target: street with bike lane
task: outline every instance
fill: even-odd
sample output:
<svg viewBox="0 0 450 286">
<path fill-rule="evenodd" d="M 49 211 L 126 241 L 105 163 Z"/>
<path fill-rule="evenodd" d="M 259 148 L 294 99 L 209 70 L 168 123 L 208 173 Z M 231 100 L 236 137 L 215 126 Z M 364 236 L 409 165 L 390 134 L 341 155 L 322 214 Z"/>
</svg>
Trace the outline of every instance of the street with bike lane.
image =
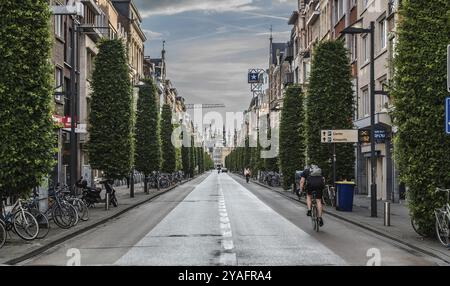
<svg viewBox="0 0 450 286">
<path fill-rule="evenodd" d="M 203 177 L 197 183 L 178 187 L 108 222 L 59 244 L 43 253 L 20 263 L 27 265 L 69 265 L 74 263 L 84 265 L 274 265 L 446 265 L 443 261 L 381 235 L 377 234 L 335 217 L 324 215 L 325 224 L 318 232 L 314 231 L 304 205 L 254 183 L 247 184 L 244 179 L 234 175 L 213 172 Z"/>
</svg>

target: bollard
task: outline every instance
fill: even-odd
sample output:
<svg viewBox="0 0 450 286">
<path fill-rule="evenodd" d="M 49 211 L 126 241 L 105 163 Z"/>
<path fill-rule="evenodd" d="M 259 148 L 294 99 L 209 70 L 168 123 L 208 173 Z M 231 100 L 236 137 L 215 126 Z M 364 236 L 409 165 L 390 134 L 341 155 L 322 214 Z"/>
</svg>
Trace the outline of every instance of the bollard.
<svg viewBox="0 0 450 286">
<path fill-rule="evenodd" d="M 385 202 L 384 205 L 384 225 L 386 226 L 390 226 L 390 202 Z"/>
<path fill-rule="evenodd" d="M 106 196 L 105 209 L 107 212 L 109 209 L 109 204 L 110 200 L 109 198 L 110 194 L 108 193 L 106 193 Z"/>
</svg>

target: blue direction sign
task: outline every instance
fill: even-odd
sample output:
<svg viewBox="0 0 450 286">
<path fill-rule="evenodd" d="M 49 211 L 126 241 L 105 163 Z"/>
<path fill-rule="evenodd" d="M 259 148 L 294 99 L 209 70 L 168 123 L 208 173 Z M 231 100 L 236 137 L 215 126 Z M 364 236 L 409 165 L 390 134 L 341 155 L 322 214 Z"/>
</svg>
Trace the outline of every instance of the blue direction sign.
<svg viewBox="0 0 450 286">
<path fill-rule="evenodd" d="M 259 74 L 257 73 L 249 73 L 248 76 L 248 82 L 251 83 L 259 83 Z"/>
<path fill-rule="evenodd" d="M 446 100 L 445 108 L 446 112 L 445 127 L 446 134 L 449 134 L 450 136 L 450 97 L 447 97 Z"/>
</svg>

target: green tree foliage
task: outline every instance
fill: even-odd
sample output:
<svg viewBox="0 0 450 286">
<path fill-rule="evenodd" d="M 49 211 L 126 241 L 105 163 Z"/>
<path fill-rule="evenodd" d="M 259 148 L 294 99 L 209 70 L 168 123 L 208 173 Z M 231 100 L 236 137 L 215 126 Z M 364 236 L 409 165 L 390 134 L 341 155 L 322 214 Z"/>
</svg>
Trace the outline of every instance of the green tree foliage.
<svg viewBox="0 0 450 286">
<path fill-rule="evenodd" d="M 167 173 L 171 173 L 175 172 L 176 166 L 176 154 L 175 147 L 172 143 L 172 135 L 173 131 L 172 118 L 172 113 L 170 105 L 164 104 L 162 109 L 161 120 L 161 135 L 162 143 L 161 147 L 162 151 L 162 172 Z"/>
<path fill-rule="evenodd" d="M 136 170 L 143 173 L 146 179 L 154 171 L 159 171 L 161 162 L 161 146 L 159 130 L 159 117 L 158 106 L 156 96 L 158 95 L 156 87 L 151 79 L 144 80 L 145 85 L 140 88 L 137 109 L 137 115 L 135 129 L 136 147 L 135 160 Z M 147 192 L 147 184 L 144 185 L 145 192 Z"/>
<path fill-rule="evenodd" d="M 351 81 L 351 68 L 349 62 L 347 50 L 341 40 L 321 42 L 317 45 L 314 52 L 311 70 L 310 83 L 306 100 L 307 109 L 306 114 L 306 137 L 307 159 L 308 163 L 317 165 L 321 167 L 328 182 L 332 183 L 332 154 L 330 144 L 321 144 L 321 130 L 332 129 L 353 129 L 352 117 L 354 112 L 352 84 Z M 354 165 L 355 161 L 353 144 L 336 144 L 337 164 L 337 178 L 350 179 L 354 178 Z"/>
<path fill-rule="evenodd" d="M 179 148 L 175 148 L 176 154 L 176 171 L 178 171 L 182 170 L 182 162 L 181 151 L 181 147 Z"/>
<path fill-rule="evenodd" d="M 195 136 L 191 135 L 191 146 L 188 148 L 190 149 L 189 153 L 190 157 L 189 164 L 189 173 L 190 177 L 194 177 L 195 173 L 195 166 L 196 168 L 195 161 L 195 152 L 194 141 L 194 137 Z"/>
<path fill-rule="evenodd" d="M 202 146 L 197 148 L 198 160 L 199 172 L 200 174 L 204 173 L 204 154 Z"/>
<path fill-rule="evenodd" d="M 421 231 L 432 234 L 434 226 L 434 209 L 442 206 L 445 201 L 442 194 L 434 194 L 436 187 L 450 188 L 450 167 L 449 163 L 450 138 L 444 134 L 444 98 L 449 95 L 446 91 L 446 48 L 449 43 L 450 27 L 450 2 L 446 0 L 415 1 L 404 0 L 400 9 L 401 20 L 398 27 L 398 44 L 396 48 L 394 84 L 391 93 L 395 109 L 393 115 L 395 124 L 399 128 L 394 140 L 395 146 L 395 155 L 400 171 L 401 179 L 409 188 L 408 196 L 410 212 L 417 222 Z"/>
<path fill-rule="evenodd" d="M 89 117 L 89 125 L 88 127 L 90 138 L 88 145 L 88 150 L 91 166 L 95 169 L 104 171 L 107 177 L 113 179 L 119 179 L 128 176 L 131 170 L 133 163 L 133 144 L 133 116 L 132 87 L 129 76 L 129 68 L 125 48 L 121 40 L 116 39 L 114 40 L 103 40 L 99 45 L 99 52 L 95 59 L 95 69 L 92 76 L 92 90 L 91 111 Z"/>
<path fill-rule="evenodd" d="M 279 157 L 274 157 L 272 158 L 264 158 L 264 169 L 267 171 L 272 171 L 277 172 L 279 171 L 278 158 Z M 270 140 L 272 139 L 272 132 L 271 128 L 267 128 L 267 139 Z M 270 150 L 271 148 L 275 148 L 275 146 L 271 146 L 267 148 L 264 149 L 266 150 Z"/>
<path fill-rule="evenodd" d="M 303 101 L 304 96 L 300 86 L 295 85 L 288 88 L 284 96 L 283 103 L 283 108 L 281 113 L 280 132 L 280 137 L 279 144 L 280 148 L 279 159 L 280 168 L 283 174 L 283 189 L 289 189 L 295 182 L 295 170 L 302 170 L 305 164 L 304 116 Z"/>
<path fill-rule="evenodd" d="M 51 14 L 47 1 L 41 0 L 25 0 L 23 1 L 0 1 L 0 116 L 0 137 L 2 141 L 0 145 L 0 189 L 19 195 L 29 192 L 34 187 L 39 186 L 44 176 L 50 173 L 55 163 L 54 158 L 56 141 L 53 128 L 52 117 L 53 74 L 50 59 L 52 44 L 50 22 Z"/>
<path fill-rule="evenodd" d="M 191 171 L 190 162 L 190 154 L 191 148 L 188 146 L 184 146 L 188 144 L 183 144 L 181 148 L 181 152 L 182 162 L 183 171 L 186 177 L 190 175 L 190 169 Z M 182 137 L 184 138 L 184 136 L 188 136 L 190 142 L 190 137 L 186 131 L 183 131 Z"/>
<path fill-rule="evenodd" d="M 204 154 L 205 170 L 210 170 L 214 168 L 214 164 L 212 158 L 208 155 L 209 154 L 205 152 Z"/>
</svg>

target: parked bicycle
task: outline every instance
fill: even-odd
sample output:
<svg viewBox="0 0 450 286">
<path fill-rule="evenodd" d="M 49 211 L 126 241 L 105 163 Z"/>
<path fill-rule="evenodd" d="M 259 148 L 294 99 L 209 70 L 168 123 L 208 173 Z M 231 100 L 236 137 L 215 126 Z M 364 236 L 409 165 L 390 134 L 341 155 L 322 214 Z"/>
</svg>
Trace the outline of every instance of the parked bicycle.
<svg viewBox="0 0 450 286">
<path fill-rule="evenodd" d="M 39 225 L 34 216 L 23 208 L 20 198 L 16 200 L 13 206 L 9 207 L 9 211 L 5 206 L 2 199 L 0 200 L 2 212 L 0 215 L 0 219 L 4 228 L 7 232 L 12 231 L 18 235 L 21 239 L 28 241 L 34 240 L 38 236 L 39 230 Z"/>
<path fill-rule="evenodd" d="M 328 185 L 327 184 L 323 193 L 323 200 L 325 204 L 330 206 L 335 207 L 336 203 L 336 201 L 335 190 L 333 186 Z"/>
<path fill-rule="evenodd" d="M 38 234 L 36 238 L 41 239 L 45 238 L 48 234 L 50 230 L 50 224 L 47 215 L 40 211 L 39 206 L 39 202 L 42 200 L 46 200 L 46 198 L 44 199 L 39 199 L 37 194 L 35 191 L 33 196 L 29 201 L 24 203 L 23 207 L 34 216 L 39 225 L 39 230 Z"/>
<path fill-rule="evenodd" d="M 0 218 L 0 248 L 2 248 L 6 241 L 7 234 L 5 226 L 5 223 Z"/>
<path fill-rule="evenodd" d="M 450 207 L 449 203 L 450 189 L 445 189 L 437 188 L 435 192 L 443 192 L 447 193 L 446 202 L 443 207 L 434 210 L 436 220 L 436 224 L 435 224 L 437 236 L 441 244 L 447 247 L 450 247 Z"/>
<path fill-rule="evenodd" d="M 67 229 L 72 227 L 78 223 L 78 215 L 77 211 L 74 206 L 73 206 L 64 199 L 64 194 L 58 184 L 57 186 L 49 190 L 49 207 L 45 213 L 48 217 L 54 221 L 57 226 L 63 229 Z"/>
</svg>

